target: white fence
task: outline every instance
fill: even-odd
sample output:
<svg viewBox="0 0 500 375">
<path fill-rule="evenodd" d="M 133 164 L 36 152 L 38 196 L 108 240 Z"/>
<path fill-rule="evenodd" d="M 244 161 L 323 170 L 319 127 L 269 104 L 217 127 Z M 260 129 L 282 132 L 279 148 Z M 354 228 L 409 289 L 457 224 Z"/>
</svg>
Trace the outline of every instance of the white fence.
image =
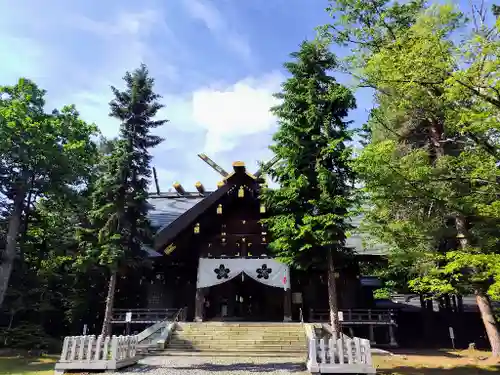
<svg viewBox="0 0 500 375">
<path fill-rule="evenodd" d="M 371 350 L 369 340 L 361 339 L 356 337 L 352 339 L 344 335 L 339 338 L 334 334 L 329 340 L 312 338 L 308 341 L 309 351 L 307 365 L 308 370 L 313 373 L 346 373 L 375 374 L 376 372 L 372 364 Z"/>
<path fill-rule="evenodd" d="M 109 337 L 97 336 L 73 336 L 64 338 L 61 356 L 55 367 L 56 373 L 66 370 L 114 370 L 136 363 L 138 359 L 136 353 L 138 340 L 137 336 L 115 336 Z"/>
</svg>

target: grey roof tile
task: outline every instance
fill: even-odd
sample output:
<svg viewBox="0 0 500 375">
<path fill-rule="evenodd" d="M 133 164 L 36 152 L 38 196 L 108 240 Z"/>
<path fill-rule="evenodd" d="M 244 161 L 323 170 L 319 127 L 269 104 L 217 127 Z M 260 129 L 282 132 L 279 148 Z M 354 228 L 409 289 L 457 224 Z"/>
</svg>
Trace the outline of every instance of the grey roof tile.
<svg viewBox="0 0 500 375">
<path fill-rule="evenodd" d="M 194 198 L 183 198 L 185 197 L 172 198 L 158 197 L 150 198 L 149 202 L 153 207 L 149 212 L 149 218 L 153 227 L 157 228 L 157 230 L 161 230 L 169 225 L 180 216 L 205 198 L 201 196 Z"/>
</svg>

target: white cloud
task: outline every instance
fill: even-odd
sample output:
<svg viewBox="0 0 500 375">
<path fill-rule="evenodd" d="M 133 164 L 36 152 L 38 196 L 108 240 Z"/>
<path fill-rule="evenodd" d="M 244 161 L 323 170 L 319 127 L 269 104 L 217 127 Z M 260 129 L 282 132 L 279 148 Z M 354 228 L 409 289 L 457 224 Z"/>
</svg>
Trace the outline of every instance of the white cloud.
<svg viewBox="0 0 500 375">
<path fill-rule="evenodd" d="M 118 13 L 111 19 L 103 21 L 79 15 L 74 15 L 66 19 L 67 25 L 71 27 L 96 34 L 104 38 L 111 38 L 119 36 L 125 36 L 140 37 L 147 36 L 154 28 L 159 27 L 166 28 L 166 25 L 162 22 L 162 13 L 158 10 L 147 9 L 139 12 L 135 12 L 123 11 Z"/>
<path fill-rule="evenodd" d="M 196 19 L 204 23 L 205 27 L 218 39 L 226 45 L 246 61 L 251 60 L 252 51 L 248 42 L 245 38 L 232 28 L 214 4 L 204 0 L 184 0 L 183 3 L 186 9 L 192 18 Z"/>
<path fill-rule="evenodd" d="M 275 122 L 275 117 L 270 113 L 270 108 L 277 104 L 277 99 L 272 96 L 278 91 L 283 78 L 280 73 L 274 73 L 258 79 L 252 78 L 245 79 L 221 89 L 202 88 L 194 92 L 192 98 L 192 116 L 195 123 L 207 131 L 204 151 L 211 154 L 232 149 L 236 143 L 244 136 L 269 131 Z"/>
</svg>

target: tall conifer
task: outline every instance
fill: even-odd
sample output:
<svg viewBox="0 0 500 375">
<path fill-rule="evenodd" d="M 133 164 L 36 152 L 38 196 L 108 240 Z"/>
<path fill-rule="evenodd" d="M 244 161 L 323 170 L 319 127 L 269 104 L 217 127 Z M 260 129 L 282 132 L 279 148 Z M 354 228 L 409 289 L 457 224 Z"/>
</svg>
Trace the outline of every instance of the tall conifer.
<svg viewBox="0 0 500 375">
<path fill-rule="evenodd" d="M 345 247 L 346 232 L 350 227 L 348 216 L 353 202 L 351 184 L 353 175 L 349 165 L 351 150 L 345 143 L 351 140 L 345 119 L 349 110 L 355 108 L 355 99 L 349 90 L 338 83 L 330 74 L 337 65 L 335 56 L 328 50 L 329 44 L 323 40 L 302 43 L 299 51 L 291 54 L 293 61 L 284 65 L 291 75 L 282 86 L 282 91 L 275 96 L 283 101 L 272 110 L 277 117 L 279 128 L 273 137 L 274 143 L 270 148 L 279 158 L 279 162 L 266 171 L 279 185 L 279 189 L 264 189 L 263 198 L 270 210 L 270 217 L 264 220 L 274 238 L 270 246 L 279 258 L 295 267 L 306 268 L 313 264 L 326 265 L 331 323 L 334 329 L 339 330 L 337 299 L 335 280 L 337 266 L 348 251 Z"/>
<path fill-rule="evenodd" d="M 148 195 L 147 190 L 151 174 L 151 157 L 149 149 L 163 142 L 161 138 L 151 134 L 151 130 L 166 123 L 166 120 L 152 120 L 163 106 L 158 101 L 161 97 L 153 91 L 154 79 L 150 77 L 146 65 L 142 65 L 132 73 L 127 72 L 124 77 L 126 87 L 123 92 L 112 86 L 114 98 L 110 103 L 110 116 L 121 121 L 119 138 L 115 143 L 111 154 L 105 158 L 104 172 L 97 182 L 93 196 L 92 223 L 94 232 L 93 241 L 87 242 L 86 260 L 106 266 L 110 271 L 110 276 L 102 334 L 107 336 L 110 332 L 110 325 L 117 277 L 125 268 L 139 260 L 143 255 L 142 246 L 152 242 L 152 233 L 147 216 L 149 206 L 147 201 Z"/>
</svg>

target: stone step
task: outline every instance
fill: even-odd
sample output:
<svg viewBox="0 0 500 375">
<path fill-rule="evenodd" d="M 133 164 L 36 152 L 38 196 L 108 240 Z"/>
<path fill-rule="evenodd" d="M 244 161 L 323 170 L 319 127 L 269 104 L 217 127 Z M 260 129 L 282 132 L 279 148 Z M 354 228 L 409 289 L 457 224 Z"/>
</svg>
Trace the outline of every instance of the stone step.
<svg viewBox="0 0 500 375">
<path fill-rule="evenodd" d="M 207 334 L 211 335 L 224 334 L 258 334 L 279 335 L 305 335 L 305 331 L 279 331 L 257 330 L 248 331 L 234 330 L 227 331 L 221 330 L 208 331 L 206 330 L 176 330 L 176 332 L 187 334 Z"/>
<path fill-rule="evenodd" d="M 251 335 L 262 336 L 264 335 L 269 336 L 275 336 L 279 337 L 286 336 L 290 336 L 294 337 L 296 336 L 301 337 L 305 336 L 305 332 L 279 332 L 257 331 L 251 331 L 247 332 L 241 331 L 215 331 L 211 332 L 203 331 L 175 331 L 174 334 L 185 335 L 193 335 L 216 336 L 220 335 L 229 336 L 253 336 Z"/>
<path fill-rule="evenodd" d="M 279 344 L 283 345 L 302 344 L 306 344 L 305 339 L 299 340 L 289 340 L 275 339 L 271 340 L 249 339 L 242 339 L 236 340 L 215 338 L 211 340 L 197 339 L 192 339 L 172 338 L 170 342 L 188 342 L 194 344 L 210 342 L 211 343 L 217 343 L 223 345 L 231 345 L 232 343 L 251 344 Z"/>
<path fill-rule="evenodd" d="M 228 357 L 239 358 L 244 357 L 245 359 L 252 358 L 257 358 L 261 359 L 266 358 L 292 358 L 296 359 L 301 362 L 305 361 L 307 359 L 307 355 L 302 352 L 300 353 L 292 353 L 294 352 L 284 353 L 280 352 L 274 353 L 264 353 L 248 351 L 244 352 L 242 351 L 234 352 L 212 351 L 192 351 L 170 350 L 163 350 L 161 351 L 155 351 L 154 354 L 156 356 L 177 356 L 190 357 L 188 356 L 197 357 Z"/>
<path fill-rule="evenodd" d="M 201 352 L 228 353 L 246 353 L 250 352 L 255 353 L 260 353 L 260 355 L 264 355 L 267 353 L 292 353 L 301 354 L 305 356 L 307 355 L 307 348 L 294 348 L 290 349 L 274 348 L 226 348 L 222 349 L 218 348 L 211 348 L 207 347 L 202 348 L 180 347 L 172 347 L 168 346 L 163 350 L 170 351 L 186 351 Z"/>
<path fill-rule="evenodd" d="M 210 340 L 214 339 L 229 340 L 239 340 L 243 339 L 252 340 L 283 340 L 290 341 L 305 340 L 307 336 L 303 335 L 269 335 L 265 334 L 257 335 L 221 335 L 223 334 L 215 335 L 209 335 L 199 334 L 193 335 L 175 334 L 171 336 L 172 338 L 187 339 L 199 339 Z"/>
<path fill-rule="evenodd" d="M 167 345 L 167 348 L 172 348 L 201 349 L 214 349 L 218 350 L 233 349 L 237 350 L 242 349 L 242 350 L 247 349 L 269 350 L 273 351 L 280 350 L 304 350 L 308 347 L 305 345 L 290 345 L 270 344 L 242 345 L 234 344 L 230 346 L 211 343 L 196 344 L 188 343 L 171 343 Z"/>
<path fill-rule="evenodd" d="M 224 336 L 231 335 L 256 335 L 263 336 L 261 335 L 274 336 L 305 336 L 305 332 L 279 332 L 257 331 L 251 331 L 247 332 L 237 331 L 215 331 L 211 332 L 203 331 L 184 331 L 178 330 L 180 331 L 174 331 L 174 334 L 189 335 L 204 335 L 209 336 L 226 335 Z"/>
<path fill-rule="evenodd" d="M 304 325 L 301 323 L 286 323 L 278 322 L 274 323 L 250 322 L 239 323 L 229 322 L 180 322 L 179 324 L 183 326 L 206 327 L 267 327 L 301 327 Z"/>
<path fill-rule="evenodd" d="M 239 331 L 262 331 L 262 330 L 279 332 L 284 331 L 304 331 L 303 327 L 292 328 L 280 327 L 273 328 L 271 327 L 191 327 L 181 326 L 180 325 L 181 329 L 189 330 L 193 330 L 216 331 L 230 331 L 234 330 Z"/>
<path fill-rule="evenodd" d="M 213 327 L 209 328 L 191 327 L 187 327 L 181 326 L 177 329 L 182 330 L 188 330 L 192 331 L 196 330 L 205 331 L 214 331 L 218 332 L 223 331 L 258 331 L 281 332 L 304 332 L 303 327 L 290 329 L 286 328 L 239 328 L 235 327 L 231 328 L 225 328 L 219 327 L 221 328 Z"/>
<path fill-rule="evenodd" d="M 234 328 L 228 329 L 208 329 L 192 328 L 194 329 L 183 327 L 178 328 L 179 331 L 188 331 L 192 332 L 196 331 L 207 332 L 268 332 L 277 333 L 286 332 L 290 333 L 305 332 L 305 330 L 303 329 L 268 329 L 264 328 L 254 329 L 238 329 Z"/>
</svg>

